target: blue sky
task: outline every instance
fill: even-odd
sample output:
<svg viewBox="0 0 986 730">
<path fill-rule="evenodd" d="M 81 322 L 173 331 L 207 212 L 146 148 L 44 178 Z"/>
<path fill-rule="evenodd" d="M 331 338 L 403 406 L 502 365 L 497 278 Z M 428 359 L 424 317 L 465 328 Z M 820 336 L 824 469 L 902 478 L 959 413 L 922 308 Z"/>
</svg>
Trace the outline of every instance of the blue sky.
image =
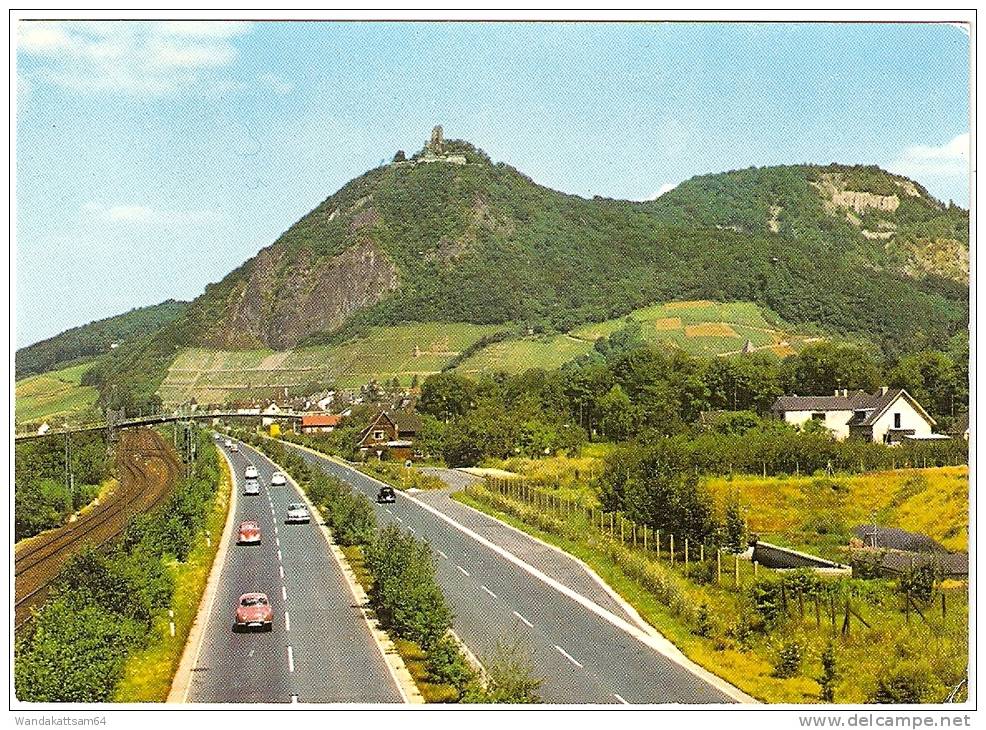
<svg viewBox="0 0 986 730">
<path fill-rule="evenodd" d="M 835 24 L 696 24 L 124 23 L 19 23 L 17 82 L 17 346 L 22 346 L 82 323 L 169 298 L 192 298 L 275 239 L 289 225 L 350 179 L 392 156 L 397 149 L 418 150 L 435 124 L 443 123 L 447 137 L 465 138 L 547 186 L 571 193 L 645 200 L 694 175 L 744 167 L 805 162 L 874 163 L 916 179 L 940 198 L 968 205 L 969 39 L 962 29 L 945 25 Z"/>
</svg>

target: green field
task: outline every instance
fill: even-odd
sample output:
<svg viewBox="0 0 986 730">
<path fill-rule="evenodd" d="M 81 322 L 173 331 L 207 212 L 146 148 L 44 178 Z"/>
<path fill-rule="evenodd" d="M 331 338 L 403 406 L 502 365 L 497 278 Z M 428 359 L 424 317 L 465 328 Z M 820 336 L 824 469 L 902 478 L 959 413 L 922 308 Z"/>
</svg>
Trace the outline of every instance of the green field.
<svg viewBox="0 0 986 730">
<path fill-rule="evenodd" d="M 364 336 L 341 344 L 306 347 L 283 352 L 269 350 L 221 351 L 190 349 L 182 351 L 170 367 L 159 391 L 164 403 L 174 403 L 193 398 L 200 403 L 220 403 L 270 394 L 274 388 L 294 388 L 313 383 L 331 383 L 341 387 L 357 387 L 372 380 L 389 381 L 396 376 L 404 386 L 416 375 L 421 379 L 440 370 L 465 349 L 485 336 L 499 331 L 503 327 L 493 325 L 417 323 L 399 326 L 370 328 Z"/>
<path fill-rule="evenodd" d="M 754 351 L 771 352 L 779 356 L 785 356 L 799 350 L 806 338 L 789 332 L 787 326 L 774 315 L 749 302 L 720 303 L 707 301 L 682 301 L 656 305 L 633 311 L 626 317 L 583 326 L 571 331 L 573 336 L 592 342 L 600 337 L 607 336 L 627 325 L 628 319 L 640 323 L 644 339 L 655 344 L 685 351 L 694 355 L 710 356 L 740 353 L 748 340 Z"/>
<path fill-rule="evenodd" d="M 99 395 L 94 387 L 80 385 L 80 379 L 90 366 L 92 362 L 84 362 L 63 369 L 25 378 L 15 383 L 15 422 L 20 423 L 35 423 L 55 418 L 85 420 L 92 411 Z"/>
<path fill-rule="evenodd" d="M 339 344 L 304 347 L 280 353 L 272 350 L 219 351 L 197 348 L 183 350 L 172 364 L 158 392 L 167 405 L 194 399 L 200 403 L 219 403 L 268 397 L 317 383 L 356 388 L 372 380 L 389 381 L 395 377 L 406 386 L 416 374 L 420 380 L 447 367 L 459 355 L 484 337 L 507 329 L 505 325 L 415 323 L 397 326 L 371 327 L 358 338 Z M 644 338 L 655 345 L 683 350 L 694 355 L 711 356 L 741 352 L 748 340 L 753 350 L 784 356 L 798 350 L 806 338 L 789 334 L 777 318 L 750 303 L 722 303 L 695 301 L 667 303 L 636 310 L 624 318 L 582 326 L 567 334 L 519 337 L 487 345 L 458 365 L 458 371 L 471 375 L 495 371 L 517 373 L 529 368 L 553 369 L 592 350 L 595 340 L 625 327 L 628 319 L 641 323 Z"/>
<path fill-rule="evenodd" d="M 474 375 L 482 372 L 501 371 L 512 373 L 518 373 L 530 368 L 554 369 L 559 367 L 568 361 L 592 350 L 592 343 L 565 335 L 520 338 L 491 344 L 470 357 L 457 368 L 458 371 Z"/>
</svg>

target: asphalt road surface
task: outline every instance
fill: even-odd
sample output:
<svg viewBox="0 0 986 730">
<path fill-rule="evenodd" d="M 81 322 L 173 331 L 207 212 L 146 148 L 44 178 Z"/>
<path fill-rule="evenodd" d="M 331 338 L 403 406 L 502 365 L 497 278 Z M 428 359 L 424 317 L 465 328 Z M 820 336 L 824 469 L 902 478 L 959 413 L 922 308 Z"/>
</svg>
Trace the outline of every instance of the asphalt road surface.
<svg viewBox="0 0 986 730">
<path fill-rule="evenodd" d="M 395 523 L 429 542 L 435 554 L 438 580 L 452 609 L 456 633 L 480 659 L 495 651 L 498 644 L 518 647 L 531 658 L 535 675 L 543 680 L 540 693 L 544 702 L 555 704 L 658 703 L 704 704 L 734 701 L 718 687 L 659 652 L 603 615 L 612 613 L 585 598 L 594 608 L 535 576 L 484 543 L 462 531 L 398 492 L 396 505 L 375 505 L 380 524 Z M 379 483 L 347 466 L 299 449 L 304 458 L 375 499 Z"/>
<path fill-rule="evenodd" d="M 236 511 L 226 529 L 234 531 L 192 674 L 187 701 L 201 703 L 398 703 L 404 700 L 317 524 L 284 524 L 287 503 L 303 500 L 290 482 L 285 487 L 272 487 L 269 482 L 275 468 L 265 456 L 240 443 L 240 453 L 228 453 L 234 466 L 234 489 L 238 490 Z M 275 613 L 271 632 L 234 633 L 232 627 L 239 595 L 253 591 L 267 593 Z M 261 546 L 238 546 L 235 542 L 241 520 L 259 520 L 262 533 Z M 262 493 L 256 496 L 243 495 L 244 470 L 250 462 L 258 468 Z"/>
</svg>

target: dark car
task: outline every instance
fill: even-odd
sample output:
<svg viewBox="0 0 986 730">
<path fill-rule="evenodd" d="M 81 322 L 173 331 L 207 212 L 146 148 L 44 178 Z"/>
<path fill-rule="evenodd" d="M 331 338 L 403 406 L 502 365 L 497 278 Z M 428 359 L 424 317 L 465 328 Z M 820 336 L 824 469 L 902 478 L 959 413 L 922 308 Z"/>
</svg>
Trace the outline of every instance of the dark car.
<svg viewBox="0 0 986 730">
<path fill-rule="evenodd" d="M 376 499 L 377 503 L 381 504 L 392 503 L 396 503 L 396 496 L 394 488 L 389 486 L 384 486 L 379 489 Z"/>
</svg>

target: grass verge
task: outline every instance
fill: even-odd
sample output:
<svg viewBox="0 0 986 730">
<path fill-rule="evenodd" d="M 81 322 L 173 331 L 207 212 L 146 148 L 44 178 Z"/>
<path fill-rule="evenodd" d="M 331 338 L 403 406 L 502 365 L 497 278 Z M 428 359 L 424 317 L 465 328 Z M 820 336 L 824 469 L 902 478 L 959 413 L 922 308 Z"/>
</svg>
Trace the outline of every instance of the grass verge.
<svg viewBox="0 0 986 730">
<path fill-rule="evenodd" d="M 219 544 L 227 513 L 232 482 L 228 467 L 224 459 L 216 453 L 221 469 L 220 485 L 206 522 L 206 530 L 198 535 L 187 560 L 183 563 L 171 562 L 169 568 L 174 576 L 175 586 L 171 609 L 174 613 L 173 619 L 165 612 L 156 618 L 148 639 L 147 647 L 127 658 L 122 678 L 116 689 L 114 701 L 127 703 L 162 702 L 166 700 L 202 596 Z M 175 623 L 175 636 L 170 635 L 170 621 Z"/>
</svg>

